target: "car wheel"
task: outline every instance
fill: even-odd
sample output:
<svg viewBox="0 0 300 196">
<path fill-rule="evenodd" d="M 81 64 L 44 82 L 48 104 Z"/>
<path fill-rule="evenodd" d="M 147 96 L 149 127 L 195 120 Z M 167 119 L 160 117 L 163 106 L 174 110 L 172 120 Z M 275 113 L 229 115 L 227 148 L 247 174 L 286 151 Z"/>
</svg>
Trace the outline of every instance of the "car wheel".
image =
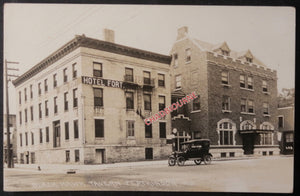
<svg viewBox="0 0 300 196">
<path fill-rule="evenodd" d="M 185 158 L 183 157 L 179 157 L 177 160 L 177 162 L 179 166 L 183 166 L 185 162 Z"/>
<path fill-rule="evenodd" d="M 196 159 L 198 160 L 194 160 L 194 161 L 196 165 L 200 165 L 202 161 L 200 160 L 202 159 Z"/>
<path fill-rule="evenodd" d="M 204 162 L 207 166 L 207 164 L 211 164 L 211 156 L 209 155 L 205 155 L 204 160 Z"/>
<path fill-rule="evenodd" d="M 172 157 L 168 159 L 168 162 L 169 166 L 174 166 L 176 163 L 176 159 L 173 157 Z"/>
</svg>

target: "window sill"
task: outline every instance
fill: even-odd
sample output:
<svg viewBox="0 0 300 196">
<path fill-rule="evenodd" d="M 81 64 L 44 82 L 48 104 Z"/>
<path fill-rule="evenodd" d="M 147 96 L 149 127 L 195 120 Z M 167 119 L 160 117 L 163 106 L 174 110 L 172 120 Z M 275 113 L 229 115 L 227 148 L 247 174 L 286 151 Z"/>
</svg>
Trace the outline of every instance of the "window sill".
<svg viewBox="0 0 300 196">
<path fill-rule="evenodd" d="M 130 140 L 135 140 L 135 137 L 133 136 L 128 136 L 127 139 Z"/>
<path fill-rule="evenodd" d="M 232 113 L 232 111 L 230 110 L 222 110 L 222 113 Z"/>
<path fill-rule="evenodd" d="M 268 95 L 270 95 L 270 92 L 267 92 L 263 91 L 263 94 Z"/>
<path fill-rule="evenodd" d="M 263 114 L 264 117 L 270 117 L 272 115 L 268 114 Z"/>
<path fill-rule="evenodd" d="M 232 86 L 228 84 L 220 84 L 224 87 L 230 88 Z"/>
<path fill-rule="evenodd" d="M 254 113 L 242 112 L 241 113 L 241 114 L 252 115 L 257 115 Z"/>
<path fill-rule="evenodd" d="M 165 84 L 164 86 L 159 86 L 157 87 L 164 88 L 165 88 Z"/>
<path fill-rule="evenodd" d="M 196 110 L 194 111 L 189 112 L 191 113 L 198 113 L 202 111 L 200 110 Z"/>
<path fill-rule="evenodd" d="M 131 111 L 135 111 L 134 107 L 133 109 L 130 109 L 126 108 L 126 111 L 130 112 Z"/>
<path fill-rule="evenodd" d="M 251 91 L 254 92 L 254 89 L 251 89 L 240 87 L 241 90 Z"/>
<path fill-rule="evenodd" d="M 182 89 L 181 87 L 179 88 L 175 88 L 174 92 L 175 91 L 178 91 Z"/>
<path fill-rule="evenodd" d="M 191 61 L 186 61 L 185 64 L 189 64 L 193 62 L 190 60 Z"/>
<path fill-rule="evenodd" d="M 95 137 L 96 140 L 104 140 L 104 137 Z"/>
</svg>

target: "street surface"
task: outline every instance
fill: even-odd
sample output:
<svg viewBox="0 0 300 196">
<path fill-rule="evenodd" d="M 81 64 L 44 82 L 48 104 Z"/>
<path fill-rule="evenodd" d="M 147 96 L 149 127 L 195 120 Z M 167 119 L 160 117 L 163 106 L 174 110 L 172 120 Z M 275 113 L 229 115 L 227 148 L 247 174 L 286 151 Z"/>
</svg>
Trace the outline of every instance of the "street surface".
<svg viewBox="0 0 300 196">
<path fill-rule="evenodd" d="M 187 161 L 183 167 L 177 166 L 171 167 L 167 165 L 167 161 L 152 161 L 143 163 L 109 164 L 90 166 L 82 166 L 82 170 L 77 168 L 76 174 L 66 174 L 66 169 L 48 170 L 43 168 L 41 172 L 33 168 L 4 168 L 4 191 L 53 191 L 68 190 L 72 191 L 79 190 L 94 190 L 131 191 L 168 191 L 227 192 L 268 192 L 289 193 L 293 191 L 293 157 L 274 156 L 272 157 L 265 157 L 243 160 L 213 161 L 211 165 L 196 165 L 191 161 Z M 63 166 L 66 168 L 72 166 Z"/>
</svg>

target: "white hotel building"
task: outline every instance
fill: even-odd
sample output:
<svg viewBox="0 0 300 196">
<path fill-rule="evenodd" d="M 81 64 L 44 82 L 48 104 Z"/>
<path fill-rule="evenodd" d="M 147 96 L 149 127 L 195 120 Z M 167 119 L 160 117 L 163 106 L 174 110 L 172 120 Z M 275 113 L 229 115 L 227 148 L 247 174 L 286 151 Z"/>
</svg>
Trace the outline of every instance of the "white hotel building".
<svg viewBox="0 0 300 196">
<path fill-rule="evenodd" d="M 171 57 L 151 52 L 120 45 L 114 43 L 114 31 L 105 29 L 105 41 L 97 40 L 83 36 L 77 36 L 19 77 L 13 82 L 17 92 L 17 133 L 18 163 L 68 163 L 93 164 L 166 158 L 173 148 L 166 142 L 166 136 L 171 133 L 171 116 L 169 115 L 150 126 L 145 126 L 144 119 L 157 112 L 162 108 L 171 104 L 169 68 Z"/>
</svg>

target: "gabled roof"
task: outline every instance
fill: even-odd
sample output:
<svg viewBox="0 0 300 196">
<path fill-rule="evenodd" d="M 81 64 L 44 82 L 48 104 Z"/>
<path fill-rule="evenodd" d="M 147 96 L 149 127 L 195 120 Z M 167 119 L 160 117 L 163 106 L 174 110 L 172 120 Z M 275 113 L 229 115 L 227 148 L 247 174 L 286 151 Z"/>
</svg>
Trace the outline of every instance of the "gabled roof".
<svg viewBox="0 0 300 196">
<path fill-rule="evenodd" d="M 240 59 L 245 56 L 251 58 L 252 56 L 253 61 L 251 61 L 255 64 L 265 67 L 267 67 L 266 65 L 252 54 L 250 50 L 243 51 L 241 52 L 237 52 L 229 49 L 229 48 L 226 42 L 221 43 L 217 44 L 213 44 L 196 39 L 192 38 L 190 38 L 196 46 L 198 46 L 200 50 L 214 52 L 218 49 L 221 49 L 228 48 L 230 52 L 230 57 L 234 58 L 235 59 Z"/>
</svg>

